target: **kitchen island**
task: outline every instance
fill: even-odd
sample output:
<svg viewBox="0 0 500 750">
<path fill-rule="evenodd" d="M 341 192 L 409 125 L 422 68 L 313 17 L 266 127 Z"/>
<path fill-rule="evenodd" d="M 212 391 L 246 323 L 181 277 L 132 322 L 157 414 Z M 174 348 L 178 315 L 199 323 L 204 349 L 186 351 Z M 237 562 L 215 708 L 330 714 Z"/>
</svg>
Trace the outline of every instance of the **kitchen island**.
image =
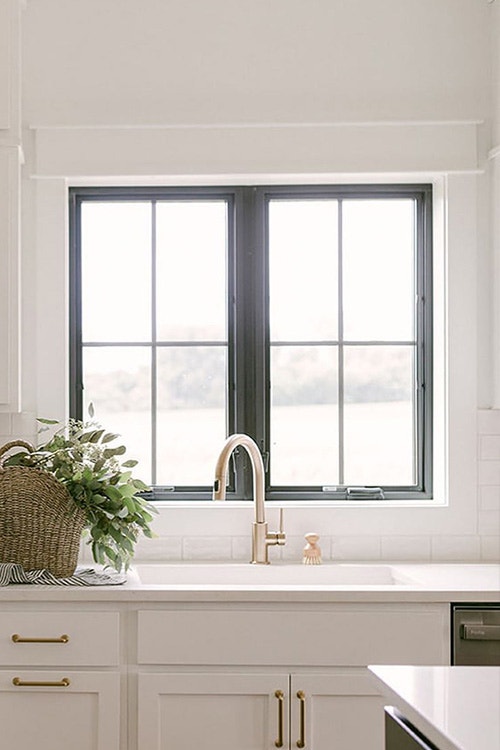
<svg viewBox="0 0 500 750">
<path fill-rule="evenodd" d="M 412 666 L 387 665 L 369 667 L 380 692 L 391 706 L 396 708 L 411 734 L 416 729 L 416 736 L 424 743 L 419 747 L 434 746 L 440 750 L 497 750 L 500 746 L 500 667 L 452 666 Z"/>
</svg>

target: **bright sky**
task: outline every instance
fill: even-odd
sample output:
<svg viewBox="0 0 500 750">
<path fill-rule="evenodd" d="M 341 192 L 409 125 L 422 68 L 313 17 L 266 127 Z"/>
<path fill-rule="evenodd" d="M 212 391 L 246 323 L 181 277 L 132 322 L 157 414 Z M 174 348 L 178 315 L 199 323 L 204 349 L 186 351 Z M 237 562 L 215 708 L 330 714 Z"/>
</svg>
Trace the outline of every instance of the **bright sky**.
<svg viewBox="0 0 500 750">
<path fill-rule="evenodd" d="M 413 337 L 413 311 L 408 301 L 413 299 L 413 202 L 409 200 L 343 201 L 344 338 L 408 340 Z M 151 208 L 149 203 L 87 202 L 82 207 L 83 245 L 83 337 L 85 341 L 149 341 L 151 334 Z M 337 237 L 337 202 L 333 200 L 295 201 L 272 201 L 270 219 L 271 339 L 334 339 L 338 338 Z M 225 280 L 226 212 L 224 202 L 159 203 L 157 210 L 157 303 L 158 337 L 185 338 L 187 329 L 194 336 L 225 339 Z M 118 362 L 114 359 L 104 369 Z"/>
</svg>

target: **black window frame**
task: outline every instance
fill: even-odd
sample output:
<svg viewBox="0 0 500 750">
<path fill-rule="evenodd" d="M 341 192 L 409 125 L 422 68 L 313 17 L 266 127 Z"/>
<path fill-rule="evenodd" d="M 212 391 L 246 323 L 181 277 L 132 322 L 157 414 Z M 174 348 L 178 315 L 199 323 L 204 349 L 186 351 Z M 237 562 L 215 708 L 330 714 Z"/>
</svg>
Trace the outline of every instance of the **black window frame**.
<svg viewBox="0 0 500 750">
<path fill-rule="evenodd" d="M 254 437 L 265 458 L 269 458 L 270 440 L 270 410 L 268 261 L 268 237 L 267 204 L 273 199 L 372 199 L 377 198 L 398 199 L 411 197 L 415 201 L 416 255 L 416 378 L 417 484 L 410 487 L 382 487 L 383 494 L 369 502 L 384 500 L 432 500 L 432 390 L 432 325 L 432 186 L 428 184 L 355 184 L 349 185 L 294 185 L 159 187 L 69 187 L 69 348 L 70 416 L 82 420 L 83 388 L 82 376 L 81 271 L 81 205 L 86 201 L 223 200 L 228 201 L 228 298 L 227 302 L 228 348 L 227 433 L 244 432 Z M 266 481 L 266 499 L 273 501 L 318 501 L 322 502 L 367 499 L 349 494 L 345 485 L 333 489 L 307 486 L 299 487 L 268 487 Z M 249 499 L 252 495 L 252 473 L 244 450 L 236 453 L 227 499 Z M 156 500 L 211 500 L 211 477 L 207 477 L 207 485 L 203 487 L 186 486 L 173 488 L 154 487 L 150 496 Z M 217 453 L 221 446 L 214 446 L 214 466 Z"/>
</svg>

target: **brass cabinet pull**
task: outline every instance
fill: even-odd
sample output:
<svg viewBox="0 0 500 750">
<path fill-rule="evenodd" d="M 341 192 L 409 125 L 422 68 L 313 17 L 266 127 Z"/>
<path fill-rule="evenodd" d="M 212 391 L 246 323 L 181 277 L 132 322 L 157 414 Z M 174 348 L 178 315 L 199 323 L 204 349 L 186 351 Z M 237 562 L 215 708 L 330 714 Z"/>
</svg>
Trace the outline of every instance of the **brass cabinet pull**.
<svg viewBox="0 0 500 750">
<path fill-rule="evenodd" d="M 303 691 L 299 690 L 296 695 L 300 702 L 300 713 L 299 738 L 296 743 L 298 748 L 305 748 L 305 705 L 306 697 Z"/>
<path fill-rule="evenodd" d="M 68 643 L 70 637 L 66 634 L 64 634 L 59 637 L 53 638 L 43 638 L 37 637 L 33 638 L 23 637 L 18 634 L 12 634 L 11 640 L 15 643 Z"/>
<path fill-rule="evenodd" d="M 58 681 L 24 681 L 18 677 L 14 677 L 11 683 L 15 686 L 24 687 L 68 687 L 70 684 L 70 680 L 65 677 Z"/>
<path fill-rule="evenodd" d="M 279 748 L 283 747 L 284 713 L 284 693 L 280 690 L 275 690 L 275 696 L 278 701 L 278 737 L 275 741 L 275 746 Z"/>
</svg>

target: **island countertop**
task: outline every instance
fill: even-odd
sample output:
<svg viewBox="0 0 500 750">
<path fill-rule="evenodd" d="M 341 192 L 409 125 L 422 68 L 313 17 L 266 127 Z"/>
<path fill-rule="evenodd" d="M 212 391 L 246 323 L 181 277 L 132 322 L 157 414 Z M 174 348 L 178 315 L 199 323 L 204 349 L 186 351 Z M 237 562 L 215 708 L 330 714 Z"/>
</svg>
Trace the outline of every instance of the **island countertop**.
<svg viewBox="0 0 500 750">
<path fill-rule="evenodd" d="M 500 750 L 500 667 L 452 666 L 377 666 L 369 667 L 380 693 L 417 729 L 441 750 Z"/>
</svg>

